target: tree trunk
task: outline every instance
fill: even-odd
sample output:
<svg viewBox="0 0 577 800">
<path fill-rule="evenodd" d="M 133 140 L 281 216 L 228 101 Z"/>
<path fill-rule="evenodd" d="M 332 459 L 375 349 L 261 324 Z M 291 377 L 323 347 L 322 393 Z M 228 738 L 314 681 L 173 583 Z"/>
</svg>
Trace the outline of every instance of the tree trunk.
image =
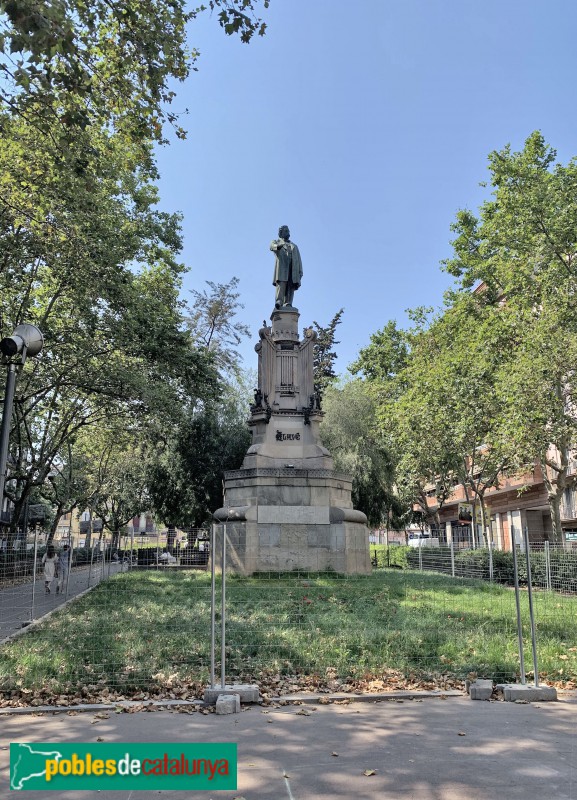
<svg viewBox="0 0 577 800">
<path fill-rule="evenodd" d="M 480 494 L 479 497 L 481 513 L 481 517 L 482 533 L 485 545 L 488 549 L 489 545 L 489 539 L 487 523 L 486 516 L 486 509 L 484 501 L 484 494 Z"/>
<path fill-rule="evenodd" d="M 550 511 L 552 523 L 552 541 L 556 544 L 563 544 L 563 531 L 561 523 L 561 515 L 560 511 L 561 495 L 555 492 L 549 494 L 548 500 L 549 500 Z"/>
<path fill-rule="evenodd" d="M 46 546 L 52 544 L 53 542 L 58 525 L 60 518 L 58 514 L 53 521 L 50 527 L 46 541 Z"/>
<path fill-rule="evenodd" d="M 568 460 L 563 452 L 559 459 L 560 463 L 556 464 L 552 460 L 545 458 L 541 460 L 542 470 L 544 482 L 547 490 L 552 526 L 552 542 L 556 544 L 563 544 L 563 532 L 561 522 L 560 506 L 562 497 L 567 484 Z M 554 474 L 552 478 L 549 470 Z"/>
<path fill-rule="evenodd" d="M 167 533 L 167 549 L 170 554 L 173 554 L 175 538 L 176 538 L 176 529 L 174 525 L 169 523 Z"/>
<path fill-rule="evenodd" d="M 85 536 L 85 549 L 89 550 L 92 544 L 92 510 L 89 510 L 89 523 L 88 530 Z"/>
</svg>

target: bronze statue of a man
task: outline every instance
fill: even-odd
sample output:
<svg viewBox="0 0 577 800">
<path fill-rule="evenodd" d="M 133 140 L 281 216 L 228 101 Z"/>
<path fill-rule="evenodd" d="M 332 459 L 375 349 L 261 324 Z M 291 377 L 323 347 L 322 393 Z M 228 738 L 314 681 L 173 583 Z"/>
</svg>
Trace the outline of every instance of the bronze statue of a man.
<svg viewBox="0 0 577 800">
<path fill-rule="evenodd" d="M 303 272 L 301 259 L 298 247 L 290 239 L 290 231 L 287 225 L 279 227 L 279 238 L 273 241 L 270 246 L 270 250 L 276 254 L 273 283 L 276 287 L 275 308 L 286 306 L 292 307 L 294 291 L 300 287 Z"/>
</svg>

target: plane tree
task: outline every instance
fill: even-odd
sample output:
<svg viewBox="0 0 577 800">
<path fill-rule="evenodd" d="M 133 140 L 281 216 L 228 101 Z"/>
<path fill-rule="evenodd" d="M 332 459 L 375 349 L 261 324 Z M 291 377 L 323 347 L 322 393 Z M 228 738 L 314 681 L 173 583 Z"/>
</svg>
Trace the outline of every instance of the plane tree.
<svg viewBox="0 0 577 800">
<path fill-rule="evenodd" d="M 573 307 L 577 285 L 577 160 L 562 165 L 539 131 L 529 135 L 522 150 L 515 152 L 508 146 L 489 155 L 489 185 L 493 194 L 480 208 L 477 216 L 467 210 L 460 211 L 454 224 L 454 256 L 445 263 L 446 270 L 456 277 L 461 288 L 469 289 L 481 281 L 484 288 L 487 313 L 511 320 L 507 347 L 500 349 L 502 367 L 497 393 L 504 412 L 501 418 L 501 440 L 508 445 L 510 463 L 520 471 L 537 463 L 541 465 L 548 493 L 554 540 L 561 541 L 560 503 L 566 489 L 575 486 L 575 476 L 569 468 L 577 441 L 577 407 L 574 403 L 577 323 Z"/>
</svg>

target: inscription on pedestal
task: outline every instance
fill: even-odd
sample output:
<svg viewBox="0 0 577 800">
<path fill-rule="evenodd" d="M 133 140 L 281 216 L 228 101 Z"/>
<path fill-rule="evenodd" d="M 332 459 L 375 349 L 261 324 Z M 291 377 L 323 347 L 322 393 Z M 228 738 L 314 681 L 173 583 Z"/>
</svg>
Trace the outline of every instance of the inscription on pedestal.
<svg viewBox="0 0 577 800">
<path fill-rule="evenodd" d="M 302 524 L 307 525 L 326 524 L 330 524 L 329 511 L 329 507 L 301 506 L 273 506 L 259 505 L 258 510 L 258 523 L 271 524 Z"/>
<path fill-rule="evenodd" d="M 300 441 L 301 437 L 300 432 L 292 433 L 285 433 L 277 429 L 276 434 L 276 441 Z"/>
</svg>

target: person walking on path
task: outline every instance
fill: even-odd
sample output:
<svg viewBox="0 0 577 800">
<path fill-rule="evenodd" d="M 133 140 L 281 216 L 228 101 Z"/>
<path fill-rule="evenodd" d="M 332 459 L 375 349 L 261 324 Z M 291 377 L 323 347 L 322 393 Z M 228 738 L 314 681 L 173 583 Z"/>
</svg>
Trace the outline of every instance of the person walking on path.
<svg viewBox="0 0 577 800">
<path fill-rule="evenodd" d="M 49 545 L 42 559 L 42 563 L 44 566 L 45 593 L 51 593 L 51 585 L 57 573 L 58 557 L 53 546 Z"/>
<path fill-rule="evenodd" d="M 64 587 L 66 590 L 66 585 L 68 578 L 70 563 L 70 548 L 68 544 L 64 544 L 63 548 L 58 558 L 58 576 L 56 590 L 56 594 L 60 593 Z"/>
</svg>

